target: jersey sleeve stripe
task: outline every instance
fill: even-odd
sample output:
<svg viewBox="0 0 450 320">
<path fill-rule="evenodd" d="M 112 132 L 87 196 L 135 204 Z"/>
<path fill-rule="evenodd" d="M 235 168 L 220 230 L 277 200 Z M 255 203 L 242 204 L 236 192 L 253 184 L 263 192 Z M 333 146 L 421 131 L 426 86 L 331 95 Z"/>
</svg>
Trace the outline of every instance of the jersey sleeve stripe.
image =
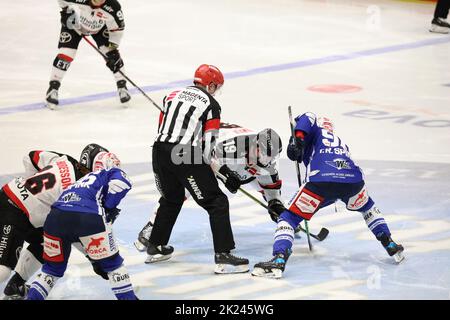
<svg viewBox="0 0 450 320">
<path fill-rule="evenodd" d="M 35 168 L 39 171 L 41 168 L 38 166 L 40 158 L 40 153 L 41 155 L 42 151 L 31 151 L 29 155 L 32 163 Z"/>
<path fill-rule="evenodd" d="M 206 132 L 210 130 L 218 130 L 220 126 L 220 119 L 213 119 L 206 121 L 206 122 L 204 126 L 204 132 Z"/>
<path fill-rule="evenodd" d="M 3 190 L 10 200 L 23 211 L 28 218 L 29 219 L 30 219 L 30 215 L 28 211 L 23 204 L 11 190 L 7 184 L 3 187 Z"/>
</svg>

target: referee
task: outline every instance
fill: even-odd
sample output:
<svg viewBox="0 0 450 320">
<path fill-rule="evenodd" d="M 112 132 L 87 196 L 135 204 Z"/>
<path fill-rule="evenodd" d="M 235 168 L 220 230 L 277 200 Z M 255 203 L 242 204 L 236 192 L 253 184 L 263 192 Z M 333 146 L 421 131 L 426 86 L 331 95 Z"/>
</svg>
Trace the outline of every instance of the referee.
<svg viewBox="0 0 450 320">
<path fill-rule="evenodd" d="M 248 260 L 234 256 L 230 252 L 235 247 L 229 214 L 229 205 L 227 196 L 219 188 L 217 180 L 210 166 L 211 153 L 217 139 L 220 122 L 221 107 L 213 96 L 221 87 L 224 83 L 224 76 L 216 66 L 202 64 L 195 72 L 194 86 L 173 91 L 163 99 L 163 111 L 160 115 L 158 133 L 153 146 L 152 160 L 156 184 L 161 195 L 159 202 L 159 207 L 151 234 L 147 252 L 149 256 L 146 263 L 170 259 L 173 250 L 172 246 L 167 246 L 172 230 L 185 199 L 185 188 L 189 191 L 195 201 L 208 212 L 212 234 L 215 254 L 215 274 L 248 272 Z M 227 176 L 229 185 L 238 181 L 238 177 L 231 175 Z"/>
</svg>

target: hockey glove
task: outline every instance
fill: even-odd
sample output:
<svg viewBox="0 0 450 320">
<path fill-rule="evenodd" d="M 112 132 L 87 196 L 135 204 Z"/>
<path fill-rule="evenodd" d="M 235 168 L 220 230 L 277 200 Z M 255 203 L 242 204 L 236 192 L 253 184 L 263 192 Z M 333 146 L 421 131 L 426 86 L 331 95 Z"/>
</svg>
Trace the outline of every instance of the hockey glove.
<svg viewBox="0 0 450 320">
<path fill-rule="evenodd" d="M 106 64 L 109 69 L 114 73 L 118 72 L 124 65 L 123 61 L 118 50 L 114 49 L 106 53 Z"/>
<path fill-rule="evenodd" d="M 287 151 L 287 155 L 289 159 L 293 161 L 301 162 L 303 161 L 304 141 L 300 138 L 296 138 L 290 137 L 289 146 L 288 144 Z"/>
<path fill-rule="evenodd" d="M 223 175 L 226 179 L 226 181 L 223 181 L 225 185 L 226 188 L 233 194 L 237 192 L 242 183 L 238 175 L 227 166 L 225 165 L 219 169 L 219 173 Z"/>
<path fill-rule="evenodd" d="M 113 224 L 118 216 L 119 216 L 121 209 L 117 208 L 106 208 L 105 206 L 106 221 L 111 223 L 112 224 Z"/>
<path fill-rule="evenodd" d="M 277 222 L 279 217 L 283 211 L 287 210 L 286 209 L 281 201 L 277 199 L 273 199 L 269 201 L 268 206 L 268 211 L 272 221 Z"/>
</svg>

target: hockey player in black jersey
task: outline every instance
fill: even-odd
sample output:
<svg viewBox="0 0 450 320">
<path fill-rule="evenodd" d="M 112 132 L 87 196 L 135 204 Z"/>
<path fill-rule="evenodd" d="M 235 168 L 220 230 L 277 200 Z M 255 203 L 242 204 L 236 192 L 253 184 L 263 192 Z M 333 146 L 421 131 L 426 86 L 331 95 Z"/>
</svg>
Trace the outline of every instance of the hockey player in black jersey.
<svg viewBox="0 0 450 320">
<path fill-rule="evenodd" d="M 267 128 L 259 132 L 234 124 L 220 123 L 219 135 L 211 161 L 211 167 L 231 193 L 236 193 L 238 189 L 241 185 L 249 185 L 261 193 L 268 204 L 270 217 L 275 223 L 280 215 L 284 210 L 284 205 L 281 198 L 281 190 L 282 182 L 277 171 L 278 163 L 278 158 L 282 148 L 281 140 L 275 130 Z M 139 233 L 138 238 L 135 242 L 135 247 L 140 251 L 146 251 L 149 245 L 149 239 L 157 211 L 155 211 L 152 215 L 149 221 Z M 171 255 L 165 255 L 155 252 L 155 254 L 150 253 L 146 263 L 161 261 L 169 259 Z M 190 197 L 187 192 L 186 197 Z"/>
<path fill-rule="evenodd" d="M 131 99 L 126 86 L 126 79 L 117 71 L 122 70 L 124 64 L 118 49 L 122 38 L 125 26 L 123 13 L 121 9 L 121 6 L 117 0 L 58 0 L 61 10 L 61 29 L 58 47 L 59 51 L 53 63 L 49 87 L 46 94 L 46 103 L 47 107 L 53 110 L 59 103 L 58 91 L 62 80 L 75 57 L 80 42 L 83 36 L 91 35 L 95 41 L 100 51 L 107 57 L 106 62 L 107 67 L 112 71 L 117 84 L 118 94 L 121 102 L 125 104 Z"/>
</svg>

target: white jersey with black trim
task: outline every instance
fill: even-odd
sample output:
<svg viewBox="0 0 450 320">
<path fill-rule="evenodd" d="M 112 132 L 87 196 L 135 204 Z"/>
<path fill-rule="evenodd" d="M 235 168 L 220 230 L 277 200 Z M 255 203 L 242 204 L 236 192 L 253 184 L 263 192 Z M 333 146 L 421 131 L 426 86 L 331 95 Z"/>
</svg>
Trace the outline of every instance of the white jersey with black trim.
<svg viewBox="0 0 450 320">
<path fill-rule="evenodd" d="M 225 165 L 237 174 L 244 184 L 249 183 L 255 180 L 263 190 L 267 201 L 274 199 L 281 199 L 281 181 L 277 169 L 277 159 L 273 160 L 268 166 L 262 167 L 257 164 L 250 161 L 249 154 L 249 147 L 251 143 L 255 143 L 257 134 L 254 130 L 243 127 L 235 124 L 220 123 L 219 135 L 211 163 L 211 167 L 215 172 L 219 171 L 221 167 Z"/>
<path fill-rule="evenodd" d="M 76 181 L 76 171 L 72 162 L 66 155 L 62 156 L 56 153 L 45 151 L 32 151 L 29 156 L 24 158 L 25 168 L 27 172 L 33 172 L 32 166 L 37 172 L 29 177 L 18 177 L 7 184 L 3 186 L 3 190 L 10 200 L 27 215 L 32 225 L 37 228 L 42 227 L 50 210 L 50 206 L 56 201 L 63 191 Z"/>
<path fill-rule="evenodd" d="M 108 0 L 101 6 L 97 8 L 91 7 L 90 0 L 57 0 L 61 8 L 67 10 L 69 14 L 72 13 L 67 22 L 67 27 L 75 30 L 84 35 L 96 34 L 106 26 L 109 33 L 109 41 L 119 47 L 125 26 L 123 13 L 120 5 L 117 0 Z"/>
</svg>

